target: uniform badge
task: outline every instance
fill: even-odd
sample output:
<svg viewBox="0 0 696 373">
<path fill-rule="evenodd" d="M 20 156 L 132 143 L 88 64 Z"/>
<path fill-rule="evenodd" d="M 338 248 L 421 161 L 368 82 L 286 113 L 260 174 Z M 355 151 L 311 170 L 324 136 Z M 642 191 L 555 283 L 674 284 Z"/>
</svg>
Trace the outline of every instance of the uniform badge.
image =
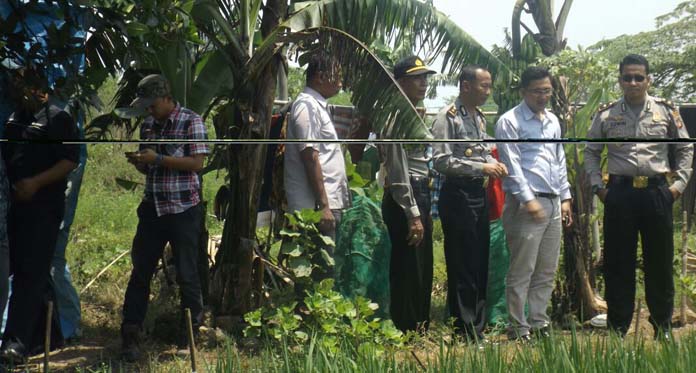
<svg viewBox="0 0 696 373">
<path fill-rule="evenodd" d="M 660 113 L 656 111 L 656 112 L 653 113 L 653 121 L 656 122 L 661 122 L 665 120 Z"/>
<path fill-rule="evenodd" d="M 466 157 L 471 157 L 473 154 L 473 152 L 472 148 L 467 148 L 464 153 Z"/>
</svg>

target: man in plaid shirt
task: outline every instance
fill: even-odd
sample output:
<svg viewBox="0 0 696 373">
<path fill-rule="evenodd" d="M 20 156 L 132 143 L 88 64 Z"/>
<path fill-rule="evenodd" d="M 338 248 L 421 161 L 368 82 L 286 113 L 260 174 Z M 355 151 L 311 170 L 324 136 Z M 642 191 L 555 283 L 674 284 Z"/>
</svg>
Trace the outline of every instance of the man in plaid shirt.
<svg viewBox="0 0 696 373">
<path fill-rule="evenodd" d="M 123 308 L 122 341 L 122 355 L 125 360 L 133 361 L 139 358 L 139 336 L 146 313 L 150 289 L 150 282 L 167 241 L 172 245 L 178 281 L 181 293 L 181 309 L 190 308 L 196 332 L 202 318 L 203 302 L 197 266 L 198 262 L 199 240 L 204 216 L 200 193 L 200 182 L 197 172 L 201 170 L 208 150 L 205 144 L 191 142 L 183 143 L 171 143 L 162 144 L 141 144 L 139 151 L 126 153 L 127 160 L 146 176 L 146 184 L 144 198 L 137 211 L 139 221 L 131 253 L 133 268 L 126 292 Z M 137 97 L 131 105 L 131 115 L 149 114 L 140 130 L 141 140 L 207 140 L 206 129 L 201 116 L 179 105 L 172 97 L 168 81 L 162 75 L 149 75 L 138 82 Z M 183 316 L 180 331 L 179 347 L 184 348 L 187 344 Z"/>
</svg>

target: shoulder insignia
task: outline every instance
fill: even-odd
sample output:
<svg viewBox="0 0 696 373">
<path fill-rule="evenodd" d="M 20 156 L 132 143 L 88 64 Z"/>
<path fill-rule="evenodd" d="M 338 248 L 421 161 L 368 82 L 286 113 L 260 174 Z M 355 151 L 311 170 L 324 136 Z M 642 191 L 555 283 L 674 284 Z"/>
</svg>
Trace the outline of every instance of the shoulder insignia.
<svg viewBox="0 0 696 373">
<path fill-rule="evenodd" d="M 667 107 L 668 108 L 672 110 L 672 111 L 677 110 L 677 108 L 675 104 L 672 101 L 661 98 L 654 98 L 654 100 L 655 102 Z"/>
<path fill-rule="evenodd" d="M 618 101 L 615 101 L 611 102 L 600 105 L 598 112 L 602 112 L 607 110 L 616 105 Z"/>
<path fill-rule="evenodd" d="M 476 110 L 479 115 L 483 117 L 485 117 L 486 116 L 480 107 L 476 107 Z"/>
<path fill-rule="evenodd" d="M 671 112 L 671 116 L 677 128 L 680 129 L 684 126 L 684 123 L 682 118 L 678 110 L 679 109 L 674 108 Z"/>
<path fill-rule="evenodd" d="M 452 104 L 448 110 L 447 113 L 450 117 L 456 117 L 457 113 L 457 110 L 454 104 Z"/>
</svg>

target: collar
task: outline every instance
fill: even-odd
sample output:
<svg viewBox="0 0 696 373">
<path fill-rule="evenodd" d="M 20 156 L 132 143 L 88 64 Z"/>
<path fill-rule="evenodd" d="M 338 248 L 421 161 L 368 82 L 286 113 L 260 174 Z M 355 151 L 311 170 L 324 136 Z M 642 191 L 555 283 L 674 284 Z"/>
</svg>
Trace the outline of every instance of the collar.
<svg viewBox="0 0 696 373">
<path fill-rule="evenodd" d="M 524 99 L 523 99 L 520 105 L 519 104 L 521 111 L 522 109 L 523 118 L 524 118 L 526 122 L 534 118 L 536 114 L 533 112 Z M 544 121 L 549 117 L 549 113 L 547 109 L 545 108 L 543 112 L 544 116 Z"/>
<path fill-rule="evenodd" d="M 174 108 L 172 111 L 171 111 L 166 121 L 162 123 L 158 122 L 154 117 L 150 116 L 153 125 L 163 127 L 170 123 L 174 123 L 175 120 L 179 114 L 181 110 L 181 106 L 177 101 Z"/>
<path fill-rule="evenodd" d="M 307 86 L 303 91 L 302 93 L 306 94 L 314 98 L 322 107 L 326 109 L 328 105 L 326 98 L 325 98 L 317 91 L 312 88 Z"/>
<path fill-rule="evenodd" d="M 642 111 L 647 112 L 651 112 L 652 107 L 653 97 L 649 95 L 646 94 L 646 97 L 644 102 Z M 627 110 L 628 105 L 625 100 L 625 97 L 621 97 L 621 110 L 624 114 Z"/>
</svg>

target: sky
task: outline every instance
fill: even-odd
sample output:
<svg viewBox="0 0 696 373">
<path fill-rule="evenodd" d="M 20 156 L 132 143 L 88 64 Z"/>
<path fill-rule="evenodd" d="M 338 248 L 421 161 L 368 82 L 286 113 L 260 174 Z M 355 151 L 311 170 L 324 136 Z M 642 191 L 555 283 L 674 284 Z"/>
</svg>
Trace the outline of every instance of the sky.
<svg viewBox="0 0 696 373">
<path fill-rule="evenodd" d="M 610 39 L 625 34 L 635 34 L 656 29 L 655 18 L 671 11 L 684 0 L 574 0 L 571 7 L 564 34 L 568 41 L 568 46 L 576 50 L 579 45 L 587 47 L 605 39 Z M 447 15 L 465 31 L 490 51 L 493 44 L 504 45 L 504 28 L 510 28 L 512 12 L 515 0 L 434 0 L 435 7 Z M 436 110 L 443 106 L 449 98 L 458 94 L 458 87 L 450 86 L 438 87 L 438 97 L 434 99 L 425 99 L 425 106 L 430 110 Z M 523 13 L 522 20 L 526 25 L 536 31 L 532 17 Z M 554 20 L 563 3 L 562 0 L 555 0 Z M 473 4 L 477 4 L 475 8 L 471 9 Z M 434 67 L 439 68 L 437 62 Z M 522 30 L 522 36 L 526 31 Z"/>
<path fill-rule="evenodd" d="M 568 40 L 568 45 L 574 49 L 579 45 L 586 47 L 604 39 L 610 39 L 623 34 L 634 34 L 655 29 L 655 17 L 672 11 L 682 0 L 575 0 L 572 4 L 564 35 Z M 510 28 L 511 17 L 515 0 L 434 0 L 435 7 L 447 15 L 464 30 L 488 49 L 494 44 L 502 45 L 504 41 L 504 28 Z M 531 15 L 523 14 L 523 22 L 531 28 L 535 29 Z M 555 15 L 560 9 L 564 0 L 555 0 Z"/>
</svg>

